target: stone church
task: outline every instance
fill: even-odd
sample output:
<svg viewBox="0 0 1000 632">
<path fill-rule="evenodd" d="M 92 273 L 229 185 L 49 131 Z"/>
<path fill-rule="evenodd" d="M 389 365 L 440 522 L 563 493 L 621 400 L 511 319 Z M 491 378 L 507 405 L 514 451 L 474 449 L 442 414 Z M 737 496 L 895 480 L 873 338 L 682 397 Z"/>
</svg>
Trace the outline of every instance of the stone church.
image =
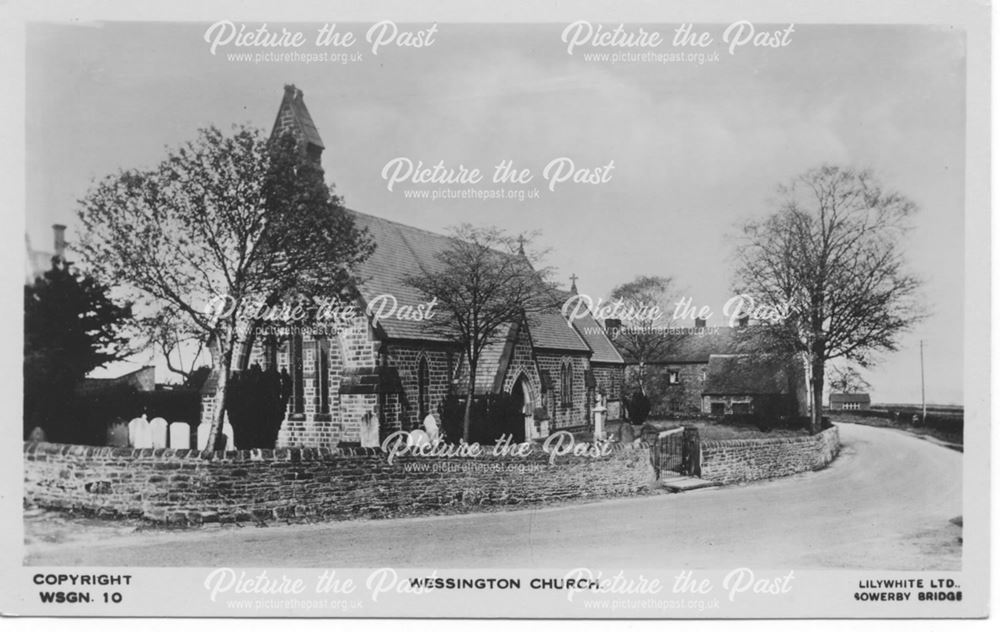
<svg viewBox="0 0 1000 632">
<path fill-rule="evenodd" d="M 276 341 L 255 340 L 234 355 L 234 371 L 254 364 L 286 370 L 292 378 L 291 396 L 277 446 L 334 447 L 341 445 L 370 445 L 394 431 L 417 428 L 429 413 L 439 418 L 442 401 L 451 391 L 463 395 L 466 385 L 461 349 L 420 322 L 389 316 L 375 322 L 363 315 L 322 334 L 297 333 Z M 484 351 L 477 374 L 478 393 L 511 393 L 523 409 L 525 438 L 541 438 L 559 429 L 584 429 L 591 425 L 595 404 L 606 404 L 610 420 L 620 417 L 625 362 L 594 319 L 587 317 L 568 323 L 557 307 L 508 324 L 499 340 Z M 414 271 L 435 269 L 440 264 L 436 255 L 451 245 L 450 237 L 349 209 L 359 228 L 367 229 L 377 248 L 356 273 L 361 302 L 359 313 L 378 296 L 390 294 L 402 305 L 418 305 L 429 301 L 404 281 Z M 325 146 L 303 100 L 302 90 L 286 85 L 273 133 L 290 130 L 303 142 L 306 155 L 319 162 Z M 218 404 L 214 381 L 209 378 L 202 393 L 202 421 L 210 420 Z"/>
</svg>

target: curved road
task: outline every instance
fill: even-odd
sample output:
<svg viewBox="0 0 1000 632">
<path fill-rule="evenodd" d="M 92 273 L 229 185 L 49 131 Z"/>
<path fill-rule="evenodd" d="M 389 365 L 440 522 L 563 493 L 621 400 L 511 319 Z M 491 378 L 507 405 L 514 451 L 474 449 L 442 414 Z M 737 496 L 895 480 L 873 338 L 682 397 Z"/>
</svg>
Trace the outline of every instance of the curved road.
<svg viewBox="0 0 1000 632">
<path fill-rule="evenodd" d="M 959 529 L 948 520 L 961 514 L 962 454 L 897 431 L 848 424 L 839 426 L 844 449 L 828 469 L 755 484 L 546 508 L 451 516 L 252 528 L 210 528 L 196 531 L 135 533 L 110 538 L 85 529 L 70 532 L 68 540 L 54 544 L 36 540 L 28 545 L 26 563 L 35 565 L 162 566 L 399 567 L 506 568 L 577 567 L 661 568 L 713 568 L 736 565 L 797 568 L 960 569 Z"/>
</svg>

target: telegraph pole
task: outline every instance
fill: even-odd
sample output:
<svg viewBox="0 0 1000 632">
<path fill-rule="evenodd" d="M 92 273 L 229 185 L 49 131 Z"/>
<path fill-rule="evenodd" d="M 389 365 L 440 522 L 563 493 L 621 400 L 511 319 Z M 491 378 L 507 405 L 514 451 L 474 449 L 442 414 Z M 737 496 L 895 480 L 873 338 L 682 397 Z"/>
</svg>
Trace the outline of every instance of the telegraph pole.
<svg viewBox="0 0 1000 632">
<path fill-rule="evenodd" d="M 924 367 L 924 341 L 920 339 L 920 356 L 921 378 L 921 396 L 922 418 L 922 423 L 926 423 L 926 409 L 925 390 Z"/>
</svg>

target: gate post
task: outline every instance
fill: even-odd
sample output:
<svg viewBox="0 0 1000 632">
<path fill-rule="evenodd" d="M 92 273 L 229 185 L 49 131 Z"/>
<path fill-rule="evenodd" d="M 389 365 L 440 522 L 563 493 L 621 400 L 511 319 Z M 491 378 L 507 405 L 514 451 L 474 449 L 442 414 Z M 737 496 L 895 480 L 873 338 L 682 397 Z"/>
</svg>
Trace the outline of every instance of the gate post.
<svg viewBox="0 0 1000 632">
<path fill-rule="evenodd" d="M 652 442 L 648 444 L 649 454 L 650 452 L 650 462 L 652 466 L 654 474 L 654 480 L 659 480 L 661 473 L 661 456 L 660 452 L 661 448 L 660 444 L 661 440 L 658 436 L 654 436 Z"/>
<path fill-rule="evenodd" d="M 683 433 L 682 456 L 682 472 L 689 476 L 700 477 L 701 473 L 700 467 L 701 455 L 699 431 L 694 427 L 685 427 Z"/>
</svg>

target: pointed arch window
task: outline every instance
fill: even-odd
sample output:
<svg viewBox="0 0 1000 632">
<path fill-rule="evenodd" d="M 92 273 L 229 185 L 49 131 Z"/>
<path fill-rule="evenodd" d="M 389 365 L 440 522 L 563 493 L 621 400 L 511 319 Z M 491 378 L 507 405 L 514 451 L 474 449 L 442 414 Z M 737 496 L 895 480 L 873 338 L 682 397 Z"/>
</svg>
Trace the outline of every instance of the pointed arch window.
<svg viewBox="0 0 1000 632">
<path fill-rule="evenodd" d="M 426 357 L 421 357 L 418 364 L 418 399 L 419 417 L 418 422 L 421 422 L 430 412 L 429 372 L 429 367 Z"/>
<path fill-rule="evenodd" d="M 573 368 L 571 362 L 567 361 L 562 364 L 561 371 L 561 404 L 563 408 L 567 408 L 572 407 L 573 395 Z"/>
<path fill-rule="evenodd" d="M 304 414 L 303 354 L 303 340 L 300 333 L 297 333 L 292 336 L 290 347 L 290 364 L 293 386 L 291 401 L 291 410 L 293 414 Z"/>
<path fill-rule="evenodd" d="M 317 378 L 317 395 L 316 408 L 318 413 L 327 415 L 330 411 L 329 384 L 329 367 L 330 341 L 325 338 L 316 340 L 316 351 L 315 366 Z"/>
</svg>

